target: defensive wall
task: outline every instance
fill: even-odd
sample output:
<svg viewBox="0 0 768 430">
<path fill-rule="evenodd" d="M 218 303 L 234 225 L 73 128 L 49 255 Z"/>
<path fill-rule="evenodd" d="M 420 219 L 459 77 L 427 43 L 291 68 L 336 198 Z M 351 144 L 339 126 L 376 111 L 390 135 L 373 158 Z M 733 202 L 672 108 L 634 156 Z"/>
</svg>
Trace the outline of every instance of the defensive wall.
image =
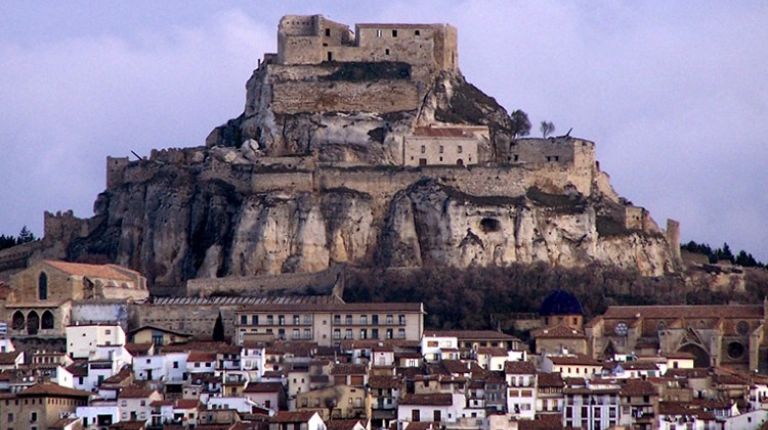
<svg viewBox="0 0 768 430">
<path fill-rule="evenodd" d="M 186 284 L 186 295 L 190 297 L 208 297 L 214 295 L 252 296 L 279 295 L 315 295 L 319 294 L 326 295 L 334 295 L 341 297 L 344 286 L 344 266 L 337 265 L 325 271 L 312 273 L 287 273 L 276 275 L 250 276 L 244 277 L 207 278 L 189 279 Z"/>
<path fill-rule="evenodd" d="M 385 113 L 415 110 L 420 106 L 420 99 L 417 85 L 411 81 L 405 80 L 380 80 L 363 84 L 351 82 L 299 82 L 277 83 L 273 85 L 273 93 L 272 110 L 278 114 L 316 113 L 325 112 L 356 112 L 363 111 Z"/>
</svg>

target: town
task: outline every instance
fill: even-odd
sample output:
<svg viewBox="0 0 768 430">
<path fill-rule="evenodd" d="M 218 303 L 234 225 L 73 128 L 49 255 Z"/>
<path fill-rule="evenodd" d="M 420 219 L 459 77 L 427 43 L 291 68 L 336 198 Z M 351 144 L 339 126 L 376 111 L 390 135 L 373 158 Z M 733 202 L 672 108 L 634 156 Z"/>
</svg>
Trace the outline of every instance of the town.
<svg viewBox="0 0 768 430">
<path fill-rule="evenodd" d="M 616 306 L 586 322 L 579 301 L 564 289 L 554 291 L 544 298 L 538 313 L 519 322 L 530 329 L 532 343 L 495 330 L 434 330 L 424 327 L 425 307 L 420 303 L 345 303 L 336 295 L 252 297 L 150 298 L 143 276 L 121 266 L 42 261 L 12 276 L 9 285 L 0 285 L 0 319 L 10 322 L 0 326 L 0 429 L 391 429 L 534 429 L 567 428 L 598 429 L 756 429 L 768 416 L 768 378 L 758 373 L 766 368 L 764 331 L 768 304 L 720 306 Z M 207 317 L 183 311 L 185 302 L 207 309 Z M 151 316 L 154 324 L 140 324 Z"/>
</svg>

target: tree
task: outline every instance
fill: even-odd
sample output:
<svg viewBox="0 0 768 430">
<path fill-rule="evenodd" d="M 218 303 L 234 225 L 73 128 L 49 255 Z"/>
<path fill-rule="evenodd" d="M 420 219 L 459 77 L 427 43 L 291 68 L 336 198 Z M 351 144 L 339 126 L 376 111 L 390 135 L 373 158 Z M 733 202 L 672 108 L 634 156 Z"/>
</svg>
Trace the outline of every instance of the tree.
<svg viewBox="0 0 768 430">
<path fill-rule="evenodd" d="M 7 236 L 3 234 L 4 235 L 0 235 L 0 250 L 12 247 L 16 245 L 17 244 L 16 239 L 16 238 L 11 235 L 12 236 Z"/>
<path fill-rule="evenodd" d="M 555 131 L 555 127 L 553 123 L 552 122 L 542 121 L 540 125 L 540 130 L 542 133 L 542 137 L 546 138 Z"/>
<path fill-rule="evenodd" d="M 36 239 L 33 233 L 28 229 L 26 225 L 24 226 L 23 226 L 20 232 L 17 240 L 17 244 L 21 244 L 30 242 L 36 240 Z"/>
<path fill-rule="evenodd" d="M 530 133 L 531 125 L 530 121 L 527 115 L 524 111 L 520 110 L 514 110 L 510 115 L 510 119 L 512 123 L 512 130 L 514 137 L 521 136 L 526 136 Z"/>
<path fill-rule="evenodd" d="M 221 312 L 219 312 L 218 316 L 215 323 L 213 330 L 212 337 L 214 341 L 225 341 L 223 322 Z"/>
</svg>

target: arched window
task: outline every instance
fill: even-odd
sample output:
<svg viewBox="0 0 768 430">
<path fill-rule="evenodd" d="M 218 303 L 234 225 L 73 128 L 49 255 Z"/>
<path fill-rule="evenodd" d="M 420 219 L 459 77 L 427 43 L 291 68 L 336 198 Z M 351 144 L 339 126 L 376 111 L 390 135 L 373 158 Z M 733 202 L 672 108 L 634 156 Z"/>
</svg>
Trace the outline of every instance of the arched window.
<svg viewBox="0 0 768 430">
<path fill-rule="evenodd" d="M 38 282 L 38 296 L 39 300 L 47 300 L 48 295 L 48 291 L 47 276 L 45 272 L 41 272 Z"/>
<path fill-rule="evenodd" d="M 25 325 L 25 318 L 22 312 L 21 311 L 17 311 L 13 314 L 12 319 L 12 329 L 17 330 L 23 330 Z"/>
<path fill-rule="evenodd" d="M 39 316 L 35 311 L 31 311 L 27 316 L 26 327 L 27 325 L 27 334 L 34 335 L 38 333 L 40 324 Z"/>
<path fill-rule="evenodd" d="M 52 312 L 47 310 L 42 314 L 41 323 L 41 329 L 45 330 L 54 328 L 54 317 Z"/>
</svg>

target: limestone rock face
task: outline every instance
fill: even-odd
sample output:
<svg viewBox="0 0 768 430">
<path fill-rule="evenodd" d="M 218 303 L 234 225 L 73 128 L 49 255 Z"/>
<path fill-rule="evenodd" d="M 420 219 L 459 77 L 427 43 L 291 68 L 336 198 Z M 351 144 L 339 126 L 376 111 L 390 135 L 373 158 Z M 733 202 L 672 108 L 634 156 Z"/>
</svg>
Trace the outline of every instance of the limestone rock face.
<svg viewBox="0 0 768 430">
<path fill-rule="evenodd" d="M 400 63 L 304 66 L 300 67 L 268 67 L 257 70 L 248 82 L 244 114 L 213 130 L 204 147 L 157 151 L 147 160 L 128 162 L 108 178 L 109 188 L 97 198 L 94 217 L 84 222 L 76 235 L 71 228 L 47 229 L 45 243 L 69 260 L 113 261 L 142 272 L 156 291 L 180 291 L 186 279 L 321 271 L 341 262 L 363 267 L 480 266 L 541 262 L 562 266 L 579 266 L 596 262 L 639 271 L 642 275 L 660 275 L 680 270 L 674 248 L 644 209 L 632 206 L 614 191 L 607 175 L 596 166 L 592 143 L 569 138 L 539 140 L 545 151 L 560 151 L 568 144 L 573 150 L 567 162 L 553 163 L 542 153 L 538 162 L 503 164 L 518 151 L 536 152 L 537 140 L 516 141 L 508 113 L 494 100 L 467 82 L 459 72 L 441 72 L 429 77 L 415 75 Z M 403 140 L 416 128 L 433 124 L 486 125 L 490 136 L 478 150 L 480 162 L 472 166 L 401 167 Z M 316 98 L 323 109 L 314 109 L 301 94 Z M 344 106 L 361 106 L 365 102 L 366 110 L 343 110 Z M 53 217 L 46 224 L 72 225 Z M 339 99 L 324 96 L 337 91 Z"/>
</svg>

